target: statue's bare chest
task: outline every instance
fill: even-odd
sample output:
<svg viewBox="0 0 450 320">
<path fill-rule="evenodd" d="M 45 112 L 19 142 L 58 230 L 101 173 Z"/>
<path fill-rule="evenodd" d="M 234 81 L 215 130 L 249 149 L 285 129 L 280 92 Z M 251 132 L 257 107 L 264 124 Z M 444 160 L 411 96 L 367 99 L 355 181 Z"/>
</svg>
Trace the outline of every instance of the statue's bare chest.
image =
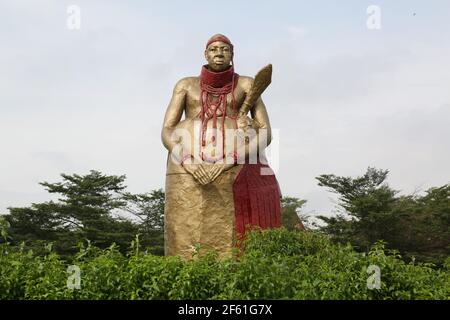
<svg viewBox="0 0 450 320">
<path fill-rule="evenodd" d="M 199 81 L 197 84 L 192 84 L 187 91 L 185 105 L 186 118 L 194 118 L 199 114 L 202 109 L 202 94 Z M 239 109 L 243 102 L 245 97 L 245 92 L 242 88 L 238 87 L 234 91 L 234 107 L 233 104 L 233 97 L 231 93 L 226 95 L 226 115 L 234 115 L 236 111 L 234 111 Z M 208 104 L 218 106 L 224 102 L 220 95 L 208 94 L 206 98 L 208 99 Z M 218 109 L 218 116 L 222 116 L 222 112 Z"/>
</svg>

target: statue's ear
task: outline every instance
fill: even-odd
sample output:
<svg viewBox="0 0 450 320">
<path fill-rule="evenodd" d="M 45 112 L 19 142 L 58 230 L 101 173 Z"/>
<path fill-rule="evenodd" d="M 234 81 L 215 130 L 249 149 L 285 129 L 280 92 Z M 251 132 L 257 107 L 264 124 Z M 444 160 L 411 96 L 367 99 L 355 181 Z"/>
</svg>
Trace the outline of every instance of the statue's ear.
<svg viewBox="0 0 450 320">
<path fill-rule="evenodd" d="M 208 60 L 207 55 L 207 49 L 205 49 L 204 54 L 205 59 Z"/>
</svg>

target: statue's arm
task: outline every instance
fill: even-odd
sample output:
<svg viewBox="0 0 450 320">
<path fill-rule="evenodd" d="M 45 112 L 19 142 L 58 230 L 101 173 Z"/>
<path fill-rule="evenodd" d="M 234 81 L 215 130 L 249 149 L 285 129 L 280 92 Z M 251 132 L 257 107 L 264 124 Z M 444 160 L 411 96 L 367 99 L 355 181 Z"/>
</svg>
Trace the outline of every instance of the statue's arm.
<svg viewBox="0 0 450 320">
<path fill-rule="evenodd" d="M 173 95 L 167 108 L 165 116 L 162 130 L 161 134 L 162 142 L 169 152 L 171 152 L 173 148 L 177 143 L 170 138 L 176 126 L 180 122 L 185 106 L 186 97 L 185 80 L 181 79 L 176 85 L 173 91 Z"/>
<path fill-rule="evenodd" d="M 267 134 L 267 147 L 271 142 L 272 136 L 271 127 L 269 119 L 265 105 L 261 97 L 259 97 L 254 106 L 251 110 L 251 116 L 256 125 L 259 134 Z"/>
</svg>

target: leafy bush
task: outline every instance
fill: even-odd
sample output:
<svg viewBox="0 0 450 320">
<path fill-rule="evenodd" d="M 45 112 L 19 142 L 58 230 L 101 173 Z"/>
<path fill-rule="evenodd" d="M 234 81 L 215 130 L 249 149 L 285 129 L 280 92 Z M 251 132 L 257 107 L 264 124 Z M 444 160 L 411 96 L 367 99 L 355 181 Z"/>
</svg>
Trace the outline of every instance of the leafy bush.
<svg viewBox="0 0 450 320">
<path fill-rule="evenodd" d="M 138 240 L 133 242 L 128 254 L 122 255 L 115 245 L 102 250 L 90 245 L 80 246 L 79 251 L 70 262 L 62 259 L 47 246 L 48 254 L 44 256 L 37 256 L 21 247 L 15 247 L 5 243 L 0 245 L 0 299 L 450 299 L 450 258 L 440 269 L 430 264 L 405 263 L 396 252 L 385 250 L 383 243 L 379 242 L 367 254 L 357 253 L 351 247 L 332 243 L 327 236 L 316 232 L 302 232 L 279 229 L 264 231 L 254 231 L 248 234 L 241 251 L 233 258 L 220 261 L 215 253 L 202 254 L 187 262 L 178 257 L 162 257 L 140 252 Z M 367 267 L 377 265 L 381 271 L 381 288 L 369 290 L 367 284 Z M 67 285 L 68 277 L 67 269 L 70 264 L 80 267 L 81 289 L 69 289 Z"/>
<path fill-rule="evenodd" d="M 351 243 L 359 252 L 367 252 L 374 243 L 380 240 L 385 241 L 388 248 L 398 250 L 402 253 L 404 260 L 409 261 L 413 259 L 423 262 L 430 262 L 440 266 L 444 265 L 444 261 L 450 254 L 450 238 L 449 234 L 450 218 L 450 184 L 428 189 L 423 195 L 417 194 L 399 196 L 397 191 L 392 189 L 385 181 L 388 175 L 388 170 L 381 170 L 369 167 L 364 175 L 356 178 L 339 176 L 328 174 L 317 177 L 320 186 L 326 187 L 332 192 L 338 195 L 338 206 L 340 214 L 319 217 L 327 224 L 321 227 L 322 231 L 332 236 L 333 240 L 340 243 Z"/>
</svg>

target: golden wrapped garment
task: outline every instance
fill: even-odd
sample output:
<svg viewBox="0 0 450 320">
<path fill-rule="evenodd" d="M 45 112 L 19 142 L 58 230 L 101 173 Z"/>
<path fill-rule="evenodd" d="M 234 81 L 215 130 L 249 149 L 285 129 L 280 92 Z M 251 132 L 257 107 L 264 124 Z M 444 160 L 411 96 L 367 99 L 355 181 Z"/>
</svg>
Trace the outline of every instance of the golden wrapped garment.
<svg viewBox="0 0 450 320">
<path fill-rule="evenodd" d="M 213 182 L 202 185 L 169 155 L 167 160 L 165 212 L 165 256 L 178 255 L 190 260 L 197 251 L 200 255 L 209 250 L 215 250 L 221 258 L 229 256 L 238 241 L 244 233 L 247 225 L 254 225 L 263 228 L 272 228 L 280 225 L 280 194 L 278 184 L 274 176 L 264 176 L 260 174 L 261 164 L 254 164 L 236 165 L 220 174 Z M 220 135 L 223 129 L 232 129 L 232 133 L 236 133 L 236 123 L 234 119 L 217 117 L 217 124 L 212 118 L 202 128 L 202 122 L 199 118 L 185 119 L 177 124 L 176 129 L 181 131 L 173 135 L 174 141 L 178 141 L 179 148 L 173 149 L 175 159 L 184 159 L 184 155 L 193 155 L 200 164 L 209 165 L 200 155 L 207 154 L 209 159 L 237 152 L 240 146 L 249 144 L 243 140 L 238 141 L 236 137 L 225 135 Z M 200 133 L 205 128 L 205 146 L 201 144 Z M 213 146 L 215 140 L 219 151 L 212 153 L 207 151 Z"/>
<path fill-rule="evenodd" d="M 188 173 L 168 173 L 166 177 L 165 226 L 165 255 L 179 255 L 190 260 L 198 247 L 200 255 L 209 250 L 216 250 L 221 257 L 229 256 L 236 242 L 235 209 L 233 195 L 233 183 L 243 165 L 237 165 L 229 170 L 224 172 L 212 183 L 205 185 L 200 184 Z M 170 161 L 169 156 L 168 167 Z"/>
</svg>

